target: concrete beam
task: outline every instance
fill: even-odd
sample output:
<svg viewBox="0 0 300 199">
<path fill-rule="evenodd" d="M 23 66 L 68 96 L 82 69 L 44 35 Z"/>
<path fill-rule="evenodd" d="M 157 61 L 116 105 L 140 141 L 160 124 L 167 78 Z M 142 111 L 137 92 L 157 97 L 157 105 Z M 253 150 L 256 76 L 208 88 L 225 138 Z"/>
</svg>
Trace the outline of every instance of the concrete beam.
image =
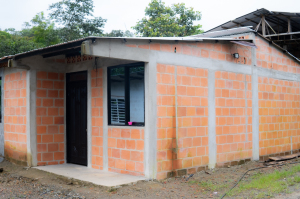
<svg viewBox="0 0 300 199">
<path fill-rule="evenodd" d="M 251 66 L 242 64 L 234 64 L 231 62 L 217 60 L 198 57 L 181 54 L 162 52 L 158 53 L 157 54 L 157 61 L 158 63 L 174 65 L 180 65 L 188 67 L 200 68 L 213 70 L 216 71 L 223 71 L 239 73 L 246 74 L 251 74 Z"/>
<path fill-rule="evenodd" d="M 281 71 L 273 70 L 262 68 L 257 68 L 257 69 L 259 76 L 267 77 L 276 79 L 292 81 L 300 81 L 300 76 L 296 74 L 292 73 L 283 72 Z"/>
</svg>

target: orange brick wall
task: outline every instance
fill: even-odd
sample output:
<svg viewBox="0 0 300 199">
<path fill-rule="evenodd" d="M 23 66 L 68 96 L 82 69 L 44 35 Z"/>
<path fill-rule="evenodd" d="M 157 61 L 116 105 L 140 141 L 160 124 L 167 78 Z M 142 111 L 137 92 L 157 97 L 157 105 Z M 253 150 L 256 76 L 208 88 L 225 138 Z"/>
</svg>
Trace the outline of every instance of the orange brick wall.
<svg viewBox="0 0 300 199">
<path fill-rule="evenodd" d="M 263 77 L 259 77 L 259 127 L 260 135 L 259 133 L 260 156 L 284 152 L 289 152 L 291 149 L 291 144 L 290 139 L 292 136 L 293 149 L 295 150 L 300 148 L 300 139 L 299 128 L 300 116 L 299 118 L 300 110 L 300 101 L 299 82 L 287 81 Z"/>
<path fill-rule="evenodd" d="M 216 131 L 217 153 L 217 162 L 221 163 L 250 158 L 252 157 L 252 97 L 251 76 L 242 74 L 217 71 L 215 74 L 215 94 L 216 116 Z M 248 121 L 246 120 L 248 115 Z"/>
<path fill-rule="evenodd" d="M 157 170 L 157 178 L 161 179 L 171 175 L 177 175 L 180 170 L 194 172 L 199 168 L 208 165 L 208 103 L 215 103 L 216 124 L 217 164 L 224 165 L 228 162 L 252 158 L 252 88 L 251 75 L 215 71 L 215 101 L 208 102 L 208 70 L 183 66 L 157 64 L 157 133 Z M 294 150 L 300 149 L 300 142 L 298 134 L 299 113 L 300 109 L 299 82 L 286 81 L 263 77 L 259 77 L 259 136 L 260 156 L 291 151 L 291 136 Z M 36 107 L 37 137 L 37 149 L 38 165 L 61 164 L 65 162 L 65 129 L 64 94 L 65 74 L 39 71 L 37 75 Z M 255 37 L 257 48 L 256 63 L 251 60 L 251 48 L 231 43 L 217 43 L 208 41 L 195 43 L 189 42 L 179 42 L 174 44 L 154 43 L 140 45 L 132 44 L 124 44 L 129 48 L 137 48 L 155 51 L 174 53 L 175 47 L 177 54 L 199 57 L 226 62 L 242 64 L 250 66 L 254 64 L 259 67 L 296 74 L 300 74 L 300 65 L 288 56 L 259 37 Z M 9 158 L 25 164 L 27 159 L 26 116 L 26 71 L 9 74 L 5 76 L 4 89 L 4 103 L 5 113 L 4 120 L 5 154 Z M 108 171 L 144 176 L 144 127 L 116 127 L 108 126 Z M 103 116 L 103 99 L 106 95 L 103 91 L 103 69 L 92 70 L 91 77 L 92 138 L 91 153 L 92 168 L 103 170 L 103 141 Z M 81 62 L 83 58 L 73 57 L 70 63 Z M 176 140 L 176 112 L 178 117 L 178 140 Z M 232 56 L 233 53 L 239 53 L 240 58 L 235 60 Z M 175 108 L 176 91 L 178 108 Z"/>
<path fill-rule="evenodd" d="M 271 45 L 266 41 L 259 37 L 256 37 L 256 44 L 258 48 L 257 48 L 256 52 L 257 66 L 270 69 L 287 72 L 300 74 L 300 65 L 297 63 L 292 59 L 281 51 Z"/>
<path fill-rule="evenodd" d="M 139 176 L 143 176 L 144 174 L 144 128 L 130 128 L 132 129 L 124 128 L 117 128 L 109 127 L 108 130 L 108 170 L 114 172 Z"/>
<path fill-rule="evenodd" d="M 180 42 L 177 44 L 166 44 L 154 43 L 143 45 L 127 44 L 126 47 L 146 49 L 157 51 L 167 52 L 174 53 L 175 49 L 177 54 L 183 54 L 198 57 L 214 59 L 224 61 L 241 64 L 250 65 L 252 64 L 251 53 L 251 48 L 231 43 L 229 44 L 224 44 L 212 42 L 186 43 Z M 239 53 L 239 59 L 234 59 L 232 55 L 234 53 Z"/>
<path fill-rule="evenodd" d="M 203 69 L 197 69 L 188 67 L 157 64 L 157 117 L 158 115 L 157 124 L 157 178 L 159 179 L 166 178 L 168 173 L 183 169 L 189 169 L 196 170 L 197 167 L 209 164 L 208 163 L 208 87 L 207 77 L 208 75 L 208 71 Z M 176 131 L 175 88 L 175 67 L 177 67 L 177 85 L 178 107 L 177 111 L 178 115 L 178 150 L 176 154 Z"/>
<path fill-rule="evenodd" d="M 65 75 L 62 73 L 56 73 L 39 71 L 37 74 L 36 106 L 37 140 L 37 155 L 38 165 L 43 165 L 62 164 L 66 161 L 64 160 L 65 152 L 65 139 L 64 141 L 65 133 L 65 126 L 64 121 L 65 117 L 64 108 L 64 93 Z"/>
<path fill-rule="evenodd" d="M 91 102 L 92 110 L 92 168 L 103 170 L 103 71 L 102 69 L 98 69 L 96 70 L 92 70 L 91 76 L 92 80 L 91 84 L 92 90 L 92 98 Z"/>
<path fill-rule="evenodd" d="M 22 72 L 18 72 L 5 75 L 4 82 L 4 124 L 5 154 L 6 158 L 27 166 L 27 147 L 26 124 L 26 79 L 27 71 Z"/>
</svg>

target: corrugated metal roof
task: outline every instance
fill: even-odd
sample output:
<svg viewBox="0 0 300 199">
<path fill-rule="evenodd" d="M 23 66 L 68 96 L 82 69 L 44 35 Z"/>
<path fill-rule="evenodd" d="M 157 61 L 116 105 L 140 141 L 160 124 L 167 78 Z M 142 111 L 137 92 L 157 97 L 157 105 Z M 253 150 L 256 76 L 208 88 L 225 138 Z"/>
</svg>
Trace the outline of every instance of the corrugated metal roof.
<svg viewBox="0 0 300 199">
<path fill-rule="evenodd" d="M 195 37 L 95 37 L 91 36 L 93 37 L 87 37 L 71 41 L 58 44 L 49 46 L 42 48 L 36 49 L 29 51 L 20 53 L 13 55 L 7 56 L 0 58 L 0 62 L 2 62 L 5 60 L 11 59 L 15 59 L 32 56 L 36 54 L 38 52 L 40 52 L 40 54 L 53 52 L 51 50 L 63 49 L 79 47 L 83 41 L 91 39 L 112 39 L 133 40 L 138 40 L 159 41 L 176 41 L 199 42 L 205 40 L 210 40 L 217 41 L 215 40 L 232 41 L 239 41 L 244 39 L 221 38 L 217 38 Z M 245 40 L 248 41 L 253 41 L 251 40 Z"/>
<path fill-rule="evenodd" d="M 10 59 L 18 59 L 21 57 L 29 57 L 35 55 L 35 53 L 42 54 L 46 53 L 50 53 L 60 48 L 60 50 L 65 49 L 80 47 L 81 43 L 86 40 L 95 39 L 114 39 L 133 40 L 166 41 L 177 41 L 198 42 L 207 40 L 208 41 L 237 41 L 233 42 L 241 45 L 245 45 L 255 47 L 255 45 L 251 45 L 252 39 L 244 39 L 222 38 L 217 38 L 222 36 L 229 35 L 240 34 L 248 32 L 255 32 L 249 27 L 241 27 L 229 30 L 225 30 L 207 33 L 186 37 L 88 37 L 75 40 L 54 45 L 49 46 L 44 48 L 35 49 L 30 51 L 21 53 L 14 55 L 5 56 L 0 59 L 0 63 L 5 62 Z M 293 58 L 299 62 L 300 60 L 284 49 L 278 45 L 273 42 L 276 47 L 284 51 Z M 244 44 L 242 41 L 248 42 Z M 212 37 L 205 37 L 209 35 Z"/>
<path fill-rule="evenodd" d="M 261 19 L 261 15 L 265 15 L 265 16 L 266 21 L 271 25 L 269 26 L 275 27 L 277 32 L 286 32 L 287 28 L 287 17 L 291 17 L 290 18 L 292 22 L 292 28 L 294 32 L 299 31 L 300 31 L 300 13 L 281 12 L 277 11 L 270 11 L 264 8 L 262 8 L 255 11 L 229 21 L 207 31 L 206 32 L 206 33 L 229 29 L 241 26 L 251 26 L 256 27 L 259 23 Z M 261 32 L 261 26 L 258 30 L 258 32 Z M 278 24 L 282 24 L 280 25 L 278 27 Z"/>
<path fill-rule="evenodd" d="M 200 37 L 205 38 L 209 37 L 212 38 L 216 38 L 221 37 L 234 35 L 247 33 L 250 32 L 256 32 L 252 29 L 250 28 L 253 26 L 250 26 L 246 27 L 241 27 L 235 28 L 224 30 L 210 32 L 206 32 L 201 34 L 190 36 L 191 37 Z"/>
<path fill-rule="evenodd" d="M 193 41 L 198 42 L 196 41 L 211 40 L 222 40 L 226 41 L 235 40 L 242 40 L 242 39 L 224 38 L 217 38 L 199 37 L 187 36 L 189 37 L 98 37 L 97 39 L 103 38 L 106 39 L 118 39 L 135 40 L 142 40 L 165 41 Z"/>
<path fill-rule="evenodd" d="M 259 36 L 269 42 L 270 42 L 277 48 L 288 54 L 289 56 L 293 58 L 300 63 L 300 59 L 299 59 L 292 54 L 290 52 L 283 48 L 279 45 L 267 38 L 262 36 L 262 35 L 258 33 Z"/>
<path fill-rule="evenodd" d="M 253 43 L 248 42 L 244 41 L 232 41 L 230 42 L 234 43 L 244 46 L 255 48 L 257 48 L 257 46 Z"/>
<path fill-rule="evenodd" d="M 300 49 L 299 44 L 297 40 L 299 35 L 295 36 L 300 32 L 300 13 L 285 12 L 275 11 L 270 11 L 264 8 L 262 8 L 255 11 L 242 16 L 209 30 L 204 33 L 208 36 L 219 36 L 225 35 L 226 31 L 233 33 L 238 30 L 242 31 L 242 29 L 235 29 L 239 27 L 249 28 L 251 25 L 255 31 L 262 34 L 262 16 L 266 17 L 265 18 L 266 24 L 266 36 L 259 35 L 263 38 L 273 35 L 272 42 L 275 46 L 295 59 L 299 62 L 299 58 L 296 58 L 295 55 L 299 57 L 300 55 Z M 283 33 L 287 33 L 289 31 L 293 31 L 294 35 L 289 37 L 278 36 Z M 291 29 L 288 29 L 288 21 L 290 20 Z M 285 49 L 282 48 L 285 46 Z"/>
</svg>

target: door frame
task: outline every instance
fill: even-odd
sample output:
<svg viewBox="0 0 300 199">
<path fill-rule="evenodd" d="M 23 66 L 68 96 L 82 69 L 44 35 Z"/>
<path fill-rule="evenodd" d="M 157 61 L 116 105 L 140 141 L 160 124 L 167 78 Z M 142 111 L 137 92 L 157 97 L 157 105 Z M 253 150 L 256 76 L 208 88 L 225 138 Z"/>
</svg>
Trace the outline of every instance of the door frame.
<svg viewBox="0 0 300 199">
<path fill-rule="evenodd" d="M 85 73 L 86 75 L 86 91 L 87 89 L 86 98 L 87 102 L 86 111 L 86 117 L 87 123 L 86 121 L 87 129 L 86 137 L 87 142 L 86 149 L 87 151 L 86 156 L 86 166 L 89 167 L 90 167 L 90 163 L 91 159 L 90 155 L 89 136 L 90 138 L 89 128 L 90 110 L 89 112 L 90 88 L 90 82 L 89 84 L 90 78 L 90 74 L 89 70 L 82 70 L 84 71 L 68 72 L 66 73 L 65 80 L 65 122 L 66 120 L 65 125 L 65 157 L 66 163 L 80 165 L 80 164 L 73 163 L 69 163 L 68 158 L 68 111 L 67 102 L 68 96 L 67 98 L 68 90 L 68 85 L 69 75 L 72 74 L 81 73 Z M 85 165 L 81 165 L 81 166 L 85 166 Z"/>
</svg>

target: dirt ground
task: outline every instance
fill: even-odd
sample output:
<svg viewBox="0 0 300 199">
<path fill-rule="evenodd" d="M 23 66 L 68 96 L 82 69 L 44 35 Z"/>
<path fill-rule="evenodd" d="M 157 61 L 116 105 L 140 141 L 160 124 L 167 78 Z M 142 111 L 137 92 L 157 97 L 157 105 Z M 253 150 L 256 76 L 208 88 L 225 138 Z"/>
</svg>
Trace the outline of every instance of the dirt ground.
<svg viewBox="0 0 300 199">
<path fill-rule="evenodd" d="M 243 174 L 249 169 L 263 166 L 263 164 L 258 162 L 249 162 L 243 165 L 217 169 L 210 171 L 202 171 L 196 174 L 192 177 L 186 180 L 187 176 L 167 179 L 162 181 L 147 181 L 139 182 L 133 185 L 124 186 L 117 188 L 110 188 L 98 186 L 88 183 L 67 178 L 42 171 L 31 168 L 26 168 L 16 165 L 4 160 L 0 166 L 4 170 L 0 175 L 0 198 L 153 198 L 219 198 L 232 187 Z M 265 190 L 254 190 L 243 192 L 233 196 L 227 196 L 224 198 L 273 198 L 284 199 L 282 198 L 298 199 L 300 195 L 300 184 L 288 187 L 288 191 L 281 193 L 267 195 L 269 194 L 260 194 Z M 287 166 L 266 168 L 249 172 L 241 182 L 251 181 L 251 176 L 257 174 L 257 172 L 264 173 L 271 173 L 277 170 L 288 169 L 296 164 Z M 290 160 L 293 161 L 300 161 L 300 160 Z"/>
</svg>

